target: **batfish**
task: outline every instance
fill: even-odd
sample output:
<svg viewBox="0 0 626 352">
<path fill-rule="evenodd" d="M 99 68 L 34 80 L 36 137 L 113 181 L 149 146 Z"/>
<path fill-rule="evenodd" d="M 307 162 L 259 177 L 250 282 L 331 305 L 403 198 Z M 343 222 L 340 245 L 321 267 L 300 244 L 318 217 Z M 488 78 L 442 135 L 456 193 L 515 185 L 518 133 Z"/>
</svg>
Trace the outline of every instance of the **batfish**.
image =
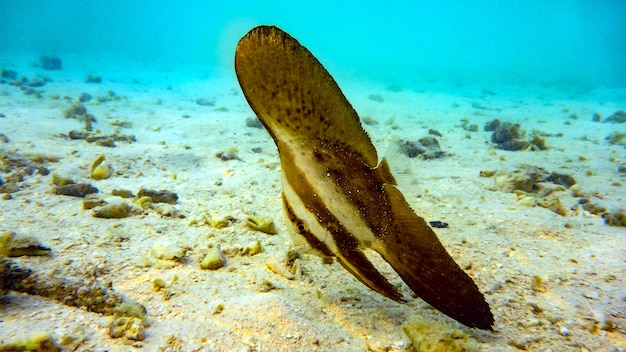
<svg viewBox="0 0 626 352">
<path fill-rule="evenodd" d="M 453 260 L 426 221 L 415 213 L 404 198 L 385 158 L 379 163 L 376 149 L 361 124 L 357 113 L 345 97 L 334 79 L 312 53 L 286 32 L 274 26 L 260 26 L 252 29 L 239 41 L 235 55 L 235 67 L 238 80 L 247 101 L 273 139 L 278 149 L 282 172 L 282 198 L 286 215 L 293 227 L 292 236 L 296 244 L 307 244 L 319 254 L 336 258 L 343 267 L 369 288 L 393 300 L 404 301 L 401 292 L 388 281 L 367 258 L 362 250 L 370 248 L 380 254 L 418 296 L 443 313 L 469 327 L 491 330 L 494 320 L 488 304 L 474 282 Z"/>
</svg>

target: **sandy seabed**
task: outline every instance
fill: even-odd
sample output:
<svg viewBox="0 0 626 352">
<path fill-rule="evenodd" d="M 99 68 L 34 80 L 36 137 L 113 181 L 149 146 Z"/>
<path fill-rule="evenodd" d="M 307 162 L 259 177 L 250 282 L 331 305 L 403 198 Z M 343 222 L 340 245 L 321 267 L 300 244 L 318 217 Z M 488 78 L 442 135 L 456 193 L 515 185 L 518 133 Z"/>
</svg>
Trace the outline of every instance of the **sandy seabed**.
<svg viewBox="0 0 626 352">
<path fill-rule="evenodd" d="M 9 291 L 0 302 L 0 339 L 5 344 L 43 331 L 66 350 L 87 351 L 313 351 L 410 351 L 441 342 L 484 351 L 546 350 L 559 351 L 626 351 L 626 229 L 607 225 L 601 215 L 582 209 L 581 198 L 612 213 L 626 207 L 625 174 L 618 169 L 626 160 L 626 147 L 604 140 L 612 132 L 626 133 L 626 124 L 592 122 L 594 112 L 606 117 L 626 107 L 626 91 L 559 89 L 551 87 L 459 86 L 451 87 L 432 85 L 416 89 L 343 79 L 338 82 L 361 117 L 371 117 L 365 127 L 382 155 L 394 137 L 412 141 L 427 136 L 432 128 L 441 134 L 437 139 L 447 156 L 431 160 L 405 158 L 401 164 L 414 171 L 403 180 L 405 197 L 422 218 L 447 222 L 449 227 L 435 230 L 445 247 L 483 291 L 495 317 L 494 333 L 467 329 L 415 297 L 404 305 L 387 299 L 362 285 L 336 262 L 327 265 L 319 257 L 301 254 L 294 276 L 286 259 L 293 246 L 283 214 L 280 196 L 280 165 L 276 149 L 266 130 L 247 126 L 246 120 L 253 117 L 232 72 L 223 75 L 186 72 L 196 79 L 177 79 L 176 69 L 96 65 L 67 60 L 68 70 L 47 71 L 4 58 L 1 68 L 13 70 L 33 81 L 45 76 L 51 79 L 27 95 L 18 85 L 0 84 L 0 147 L 4 158 L 0 175 L 8 185 L 20 171 L 7 165 L 18 156 L 50 171 L 46 176 L 38 170 L 15 183 L 19 189 L 0 200 L 0 232 L 33 237 L 51 250 L 49 255 L 12 257 L 11 261 L 44 277 L 81 280 L 106 287 L 146 307 L 143 340 L 110 337 L 111 317 L 40 296 Z M 175 205 L 157 203 L 140 206 L 134 198 L 124 199 L 133 210 L 123 219 L 96 219 L 93 210 L 84 210 L 81 198 L 55 194 L 52 173 L 98 187 L 100 197 L 110 200 L 112 190 L 168 190 L 178 195 Z M 550 186 L 551 197 L 559 199 L 561 214 L 538 204 L 546 194 L 510 191 L 505 180 L 529 168 L 573 176 L 577 183 L 570 188 Z M 496 119 L 520 124 L 528 137 L 536 133 L 544 137 L 548 150 L 511 152 L 495 148 L 485 124 Z M 95 119 L 92 133 L 99 135 L 134 135 L 136 142 L 117 140 L 114 148 L 67 137 L 70 131 L 85 131 L 85 122 L 63 114 L 85 92 L 93 97 L 82 104 Z M 220 247 L 226 264 L 215 271 L 199 267 L 210 247 Z M 246 222 L 253 216 L 273 219 L 278 234 L 271 235 L 251 229 Z M 90 166 L 102 153 L 113 175 L 98 181 L 90 178 Z M 393 282 L 402 285 L 398 276 L 375 254 L 371 258 Z M 85 83 L 86 75 L 101 76 L 102 83 Z M 249 253 L 258 240 L 263 252 Z M 437 327 L 421 334 L 418 326 Z M 404 297 L 411 297 L 409 288 L 403 286 Z M 237 158 L 218 158 L 217 153 Z"/>
</svg>

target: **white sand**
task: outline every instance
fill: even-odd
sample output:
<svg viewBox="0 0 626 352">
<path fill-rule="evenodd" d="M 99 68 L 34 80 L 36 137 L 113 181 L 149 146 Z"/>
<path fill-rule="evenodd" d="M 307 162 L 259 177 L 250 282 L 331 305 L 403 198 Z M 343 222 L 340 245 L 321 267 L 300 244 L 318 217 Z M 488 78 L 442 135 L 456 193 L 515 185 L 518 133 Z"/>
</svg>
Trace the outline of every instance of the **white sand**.
<svg viewBox="0 0 626 352">
<path fill-rule="evenodd" d="M 524 163 L 571 175 L 579 182 L 575 187 L 611 212 L 625 207 L 624 174 L 617 173 L 619 162 L 626 162 L 626 150 L 603 140 L 612 130 L 626 132 L 626 126 L 591 122 L 594 111 L 605 117 L 626 107 L 626 94 L 622 91 L 561 91 L 546 87 L 484 87 L 497 94 L 483 93 L 483 87 L 439 87 L 393 92 L 380 85 L 340 79 L 339 84 L 360 115 L 376 118 L 380 124 L 366 127 L 382 155 L 392 135 L 412 140 L 426 136 L 430 127 L 439 131 L 441 148 L 453 155 L 435 160 L 406 159 L 414 172 L 405 196 L 424 219 L 449 222 L 450 228 L 435 230 L 450 253 L 472 276 L 490 304 L 496 320 L 495 333 L 467 329 L 417 299 L 401 305 L 364 287 L 338 264 L 324 265 L 320 258 L 306 255 L 301 260 L 304 276 L 292 281 L 268 269 L 268 263 L 281 264 L 292 245 L 281 208 L 279 159 L 273 142 L 265 130 L 246 127 L 245 119 L 253 116 L 232 73 L 222 77 L 189 68 L 183 80 L 173 67 L 104 67 L 105 62 L 86 64 L 68 58 L 64 71 L 44 72 L 19 62 L 9 67 L 28 77 L 40 72 L 54 80 L 43 87 L 43 99 L 25 95 L 15 86 L 0 85 L 0 129 L 11 141 L 0 148 L 25 155 L 39 153 L 60 157 L 60 161 L 45 165 L 54 173 L 96 186 L 103 195 L 114 189 L 166 189 L 177 193 L 180 201 L 173 207 L 188 218 L 161 217 L 156 210 L 123 219 L 97 219 L 81 207 L 81 199 L 54 195 L 51 176 L 29 176 L 10 200 L 0 200 L 0 230 L 35 236 L 53 251 L 51 257 L 18 257 L 15 262 L 38 271 L 94 279 L 103 284 L 110 281 L 117 292 L 146 306 L 150 319 L 143 342 L 109 337 L 106 317 L 39 297 L 10 293 L 0 304 L 0 337 L 4 343 L 44 330 L 58 340 L 62 335 L 88 336 L 76 351 L 127 351 L 130 345 L 149 351 L 164 350 L 175 336 L 180 351 L 218 350 L 305 351 L 405 351 L 412 346 L 402 328 L 416 321 L 444 322 L 467 333 L 484 351 L 533 350 L 572 351 L 626 349 L 625 229 L 607 226 L 599 216 L 573 212 L 567 218 L 541 207 L 520 205 L 515 194 L 495 189 L 494 178 L 479 177 L 480 170 L 511 171 Z M 110 90 L 123 97 L 120 101 L 84 104 L 97 120 L 93 127 L 105 133 L 113 133 L 112 120 L 131 122 L 120 133 L 136 135 L 137 143 L 118 142 L 115 148 L 100 147 L 81 140 L 66 140 L 58 136 L 84 127 L 78 120 L 63 118 L 63 111 L 83 92 L 102 97 Z M 482 127 L 494 118 L 521 123 L 524 130 L 563 133 L 563 137 L 547 137 L 548 150 L 539 152 L 510 152 L 494 149 Z M 185 257 L 177 261 L 157 260 L 150 251 L 155 243 L 170 240 L 186 249 Z M 208 246 L 219 244 L 226 254 L 226 266 L 215 271 L 201 270 L 199 264 Z M 253 231 L 244 225 L 249 215 L 271 217 L 279 228 L 276 236 Z M 115 173 L 110 179 L 96 181 L 89 179 L 89 165 L 102 153 Z M 229 215 L 236 219 L 228 228 L 215 229 L 201 219 L 212 214 Z M 258 239 L 265 251 L 252 257 L 235 253 Z M 214 154 L 236 148 L 241 160 L 221 161 Z M 531 278 L 536 274 L 544 280 L 546 293 L 531 290 Z M 559 197 L 568 209 L 578 201 L 569 189 Z M 102 75 L 103 84 L 83 84 L 86 74 Z M 479 126 L 479 132 L 468 132 L 461 128 L 461 118 Z M 193 101 L 199 97 L 215 100 L 214 107 L 200 106 Z M 259 288 L 263 281 L 270 281 L 277 289 L 261 293 Z M 155 293 L 153 280 L 163 278 L 167 287 Z M 367 99 L 371 93 L 383 96 L 383 103 Z M 398 284 L 400 279 L 387 268 L 383 270 Z M 153 265 L 139 268 L 137 262 L 146 259 Z M 224 308 L 220 314 L 213 314 L 220 303 Z M 606 321 L 617 328 L 601 328 Z M 262 147 L 262 153 L 252 153 L 254 147 Z"/>
</svg>

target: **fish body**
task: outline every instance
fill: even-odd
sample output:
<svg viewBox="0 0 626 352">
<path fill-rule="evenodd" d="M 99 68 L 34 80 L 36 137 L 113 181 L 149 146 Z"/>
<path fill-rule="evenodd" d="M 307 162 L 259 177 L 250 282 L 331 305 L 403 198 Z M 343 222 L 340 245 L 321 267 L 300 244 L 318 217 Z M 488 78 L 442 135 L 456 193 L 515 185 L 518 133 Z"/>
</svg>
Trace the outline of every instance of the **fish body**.
<svg viewBox="0 0 626 352">
<path fill-rule="evenodd" d="M 238 44 L 235 56 L 235 69 L 242 90 L 249 104 L 276 143 L 281 161 L 283 203 L 286 215 L 293 228 L 292 234 L 294 242 L 307 245 L 321 255 L 335 257 L 342 266 L 368 287 L 396 301 L 403 301 L 402 295 L 376 268 L 364 254 L 363 249 L 372 249 L 381 255 L 416 294 L 437 309 L 467 326 L 490 330 L 494 322 L 489 306 L 473 281 L 452 259 L 427 223 L 412 210 L 400 191 L 385 158 L 380 162 L 375 148 L 360 122 L 359 116 L 347 100 L 332 77 L 318 60 L 293 37 L 275 26 L 259 26 L 247 33 Z"/>
</svg>

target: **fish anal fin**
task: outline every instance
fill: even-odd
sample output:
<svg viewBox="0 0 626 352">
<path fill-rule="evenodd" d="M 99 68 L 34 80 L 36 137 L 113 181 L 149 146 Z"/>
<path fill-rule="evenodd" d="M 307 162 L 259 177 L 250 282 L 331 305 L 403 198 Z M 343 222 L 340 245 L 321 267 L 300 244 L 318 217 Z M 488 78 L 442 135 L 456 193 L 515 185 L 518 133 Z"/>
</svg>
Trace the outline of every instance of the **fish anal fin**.
<svg viewBox="0 0 626 352">
<path fill-rule="evenodd" d="M 421 298 L 437 309 L 454 319 L 469 327 L 491 330 L 494 320 L 488 304 L 472 279 L 461 269 L 447 252 L 433 231 L 422 218 L 416 215 L 410 207 L 399 190 L 393 185 L 387 184 L 383 186 L 389 200 L 393 219 L 391 228 L 383 237 L 382 245 L 378 250 L 383 257 L 396 271 L 408 286 Z"/>
<path fill-rule="evenodd" d="M 388 281 L 375 267 L 360 249 L 356 248 L 351 250 L 344 250 L 337 258 L 340 264 L 361 282 L 373 290 L 395 301 L 402 301 L 403 298 L 400 292 L 392 285 Z"/>
</svg>

